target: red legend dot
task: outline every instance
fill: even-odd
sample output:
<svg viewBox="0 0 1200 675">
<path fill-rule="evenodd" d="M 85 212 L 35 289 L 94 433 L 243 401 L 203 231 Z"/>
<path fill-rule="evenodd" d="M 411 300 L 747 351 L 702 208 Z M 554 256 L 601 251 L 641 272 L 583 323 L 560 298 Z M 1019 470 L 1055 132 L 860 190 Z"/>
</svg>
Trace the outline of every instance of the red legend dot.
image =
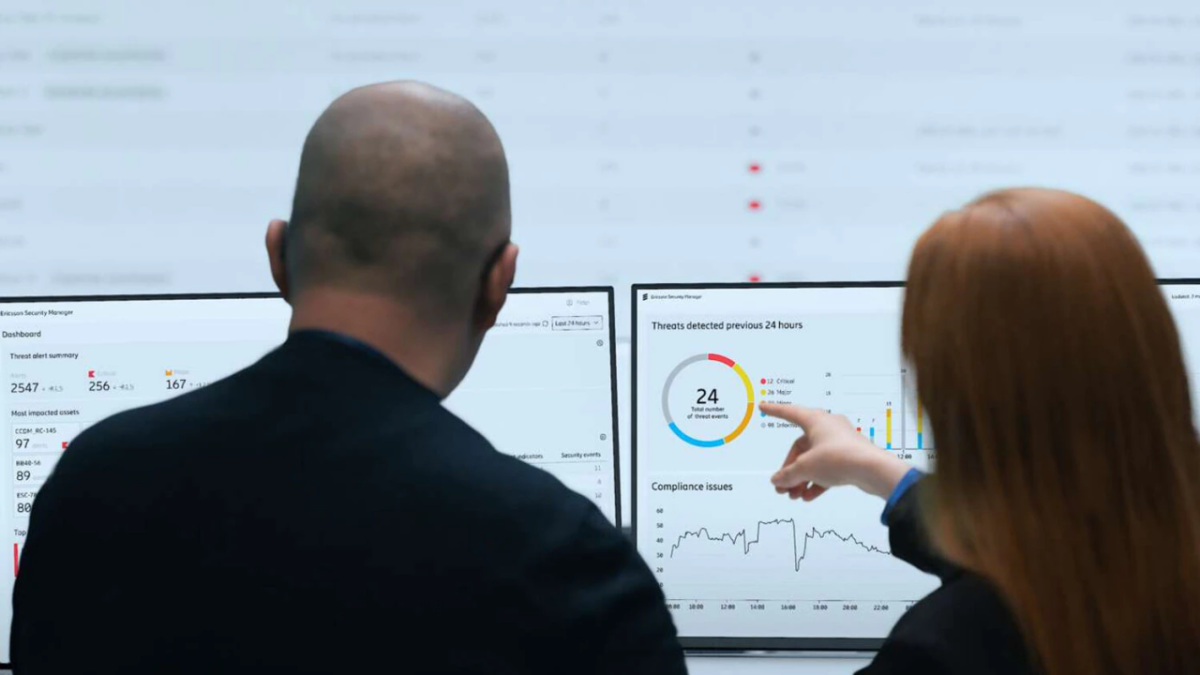
<svg viewBox="0 0 1200 675">
<path fill-rule="evenodd" d="M 761 379 L 761 384 L 765 385 L 766 383 L 766 379 L 764 378 Z"/>
<path fill-rule="evenodd" d="M 61 445 L 64 450 L 68 447 L 68 442 L 63 441 Z"/>
<path fill-rule="evenodd" d="M 749 203 L 749 208 L 753 211 L 757 211 L 761 209 L 763 204 L 758 200 L 751 200 Z"/>
<path fill-rule="evenodd" d="M 762 168 L 759 163 L 755 162 L 750 164 L 748 168 L 749 172 L 753 174 L 757 174 L 761 172 Z"/>
</svg>

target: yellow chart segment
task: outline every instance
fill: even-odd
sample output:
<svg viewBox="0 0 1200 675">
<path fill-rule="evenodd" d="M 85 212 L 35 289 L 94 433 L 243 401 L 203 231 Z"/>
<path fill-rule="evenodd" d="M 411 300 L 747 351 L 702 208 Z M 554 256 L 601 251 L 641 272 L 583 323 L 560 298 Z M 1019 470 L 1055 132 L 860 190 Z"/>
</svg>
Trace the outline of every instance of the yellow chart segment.
<svg viewBox="0 0 1200 675">
<path fill-rule="evenodd" d="M 745 415 L 742 421 L 734 431 L 722 440 L 726 443 L 730 443 L 746 430 L 753 416 L 755 405 L 754 389 L 751 380 L 741 366 L 735 362 L 732 367 L 741 379 L 745 387 L 748 402 Z"/>
<path fill-rule="evenodd" d="M 886 411 L 886 442 L 889 449 L 892 447 L 893 440 L 892 439 L 892 409 L 888 408 Z"/>
<path fill-rule="evenodd" d="M 730 434 L 723 439 L 726 444 L 737 438 L 747 427 L 752 419 L 755 406 L 751 402 L 747 407 L 746 414 L 744 418 L 736 429 Z"/>
</svg>

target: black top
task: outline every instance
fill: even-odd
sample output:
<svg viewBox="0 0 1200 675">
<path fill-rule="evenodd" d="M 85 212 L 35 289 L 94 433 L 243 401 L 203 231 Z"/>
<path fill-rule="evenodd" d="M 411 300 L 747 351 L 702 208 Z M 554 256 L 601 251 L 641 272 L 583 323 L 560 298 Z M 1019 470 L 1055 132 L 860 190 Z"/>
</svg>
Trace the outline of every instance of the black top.
<svg viewBox="0 0 1200 675">
<path fill-rule="evenodd" d="M 15 591 L 12 654 L 16 673 L 156 673 L 555 673 L 685 673 L 683 657 L 660 587 L 630 544 L 593 505 L 544 472 L 503 454 L 442 406 L 437 396 L 377 354 L 318 333 L 301 333 L 248 369 L 196 392 L 108 419 L 83 433 L 69 448 L 36 499 Z"/>
<path fill-rule="evenodd" d="M 919 514 L 919 492 L 928 486 L 918 483 L 901 496 L 887 516 L 892 554 L 924 571 L 939 576 L 943 585 L 912 607 L 896 625 L 872 664 L 860 671 L 860 675 L 1027 675 L 1035 672 L 1030 663 L 1029 654 L 1014 617 L 997 591 L 983 578 L 953 566 L 935 553 L 923 528 Z"/>
</svg>

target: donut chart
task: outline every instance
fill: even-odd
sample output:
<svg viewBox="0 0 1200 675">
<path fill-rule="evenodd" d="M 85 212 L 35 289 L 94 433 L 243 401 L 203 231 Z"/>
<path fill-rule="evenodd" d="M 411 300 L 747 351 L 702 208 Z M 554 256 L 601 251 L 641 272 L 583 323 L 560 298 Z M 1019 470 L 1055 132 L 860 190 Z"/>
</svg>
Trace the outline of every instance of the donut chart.
<svg viewBox="0 0 1200 675">
<path fill-rule="evenodd" d="M 664 416 L 669 427 L 676 437 L 688 444 L 703 448 L 717 448 L 732 442 L 746 430 L 753 416 L 755 402 L 752 382 L 740 365 L 728 357 L 713 353 L 705 353 L 687 358 L 677 365 L 666 378 L 662 395 L 662 405 Z M 673 419 L 670 408 L 670 394 L 673 384 L 680 373 L 692 365 L 712 361 L 729 367 L 737 374 L 744 386 L 746 398 L 745 414 L 738 425 L 725 436 L 711 439 L 700 439 L 685 433 Z"/>
</svg>

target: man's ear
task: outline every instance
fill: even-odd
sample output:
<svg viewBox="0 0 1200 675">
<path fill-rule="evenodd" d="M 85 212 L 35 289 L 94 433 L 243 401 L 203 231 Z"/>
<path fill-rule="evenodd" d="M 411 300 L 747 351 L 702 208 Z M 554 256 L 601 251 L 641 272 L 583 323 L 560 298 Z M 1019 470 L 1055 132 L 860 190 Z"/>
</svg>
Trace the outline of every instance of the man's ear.
<svg viewBox="0 0 1200 675">
<path fill-rule="evenodd" d="M 515 278 L 517 261 L 519 249 L 516 245 L 510 242 L 499 255 L 493 265 L 485 274 L 483 287 L 477 312 L 477 327 L 481 330 L 487 330 L 494 326 L 499 313 L 507 300 L 508 292 L 512 285 Z"/>
<path fill-rule="evenodd" d="M 279 219 L 270 220 L 266 233 L 266 246 L 271 274 L 275 284 L 285 300 L 289 300 L 289 291 L 286 267 L 286 257 L 285 253 L 286 245 L 287 222 Z"/>
</svg>

